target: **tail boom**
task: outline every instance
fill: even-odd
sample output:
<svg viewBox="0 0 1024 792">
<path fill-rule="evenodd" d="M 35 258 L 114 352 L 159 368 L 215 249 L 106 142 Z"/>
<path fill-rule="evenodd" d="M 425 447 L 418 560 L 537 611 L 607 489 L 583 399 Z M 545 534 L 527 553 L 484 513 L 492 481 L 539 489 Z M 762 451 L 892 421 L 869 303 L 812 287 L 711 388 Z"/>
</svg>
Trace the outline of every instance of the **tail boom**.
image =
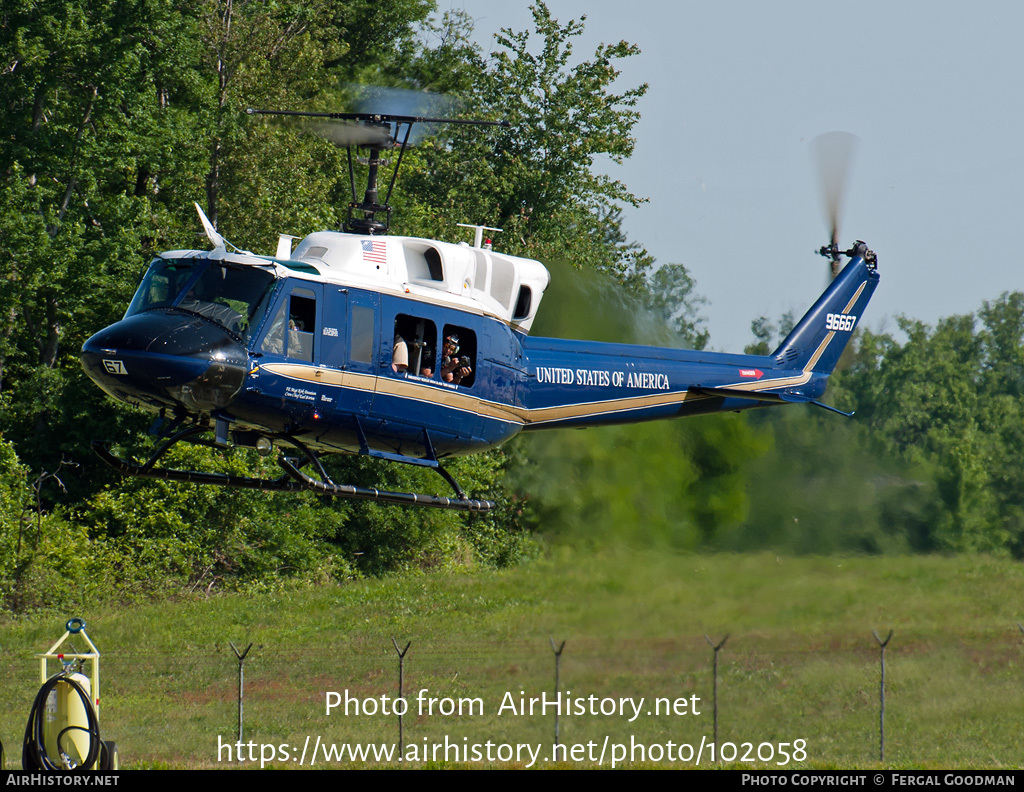
<svg viewBox="0 0 1024 792">
<path fill-rule="evenodd" d="M 523 342 L 527 360 L 527 376 L 518 413 L 525 430 L 566 426 L 576 427 L 628 423 L 726 411 L 735 411 L 789 403 L 808 403 L 832 409 L 818 401 L 879 280 L 873 256 L 857 255 L 849 262 L 771 356 L 754 356 L 529 337 Z"/>
</svg>

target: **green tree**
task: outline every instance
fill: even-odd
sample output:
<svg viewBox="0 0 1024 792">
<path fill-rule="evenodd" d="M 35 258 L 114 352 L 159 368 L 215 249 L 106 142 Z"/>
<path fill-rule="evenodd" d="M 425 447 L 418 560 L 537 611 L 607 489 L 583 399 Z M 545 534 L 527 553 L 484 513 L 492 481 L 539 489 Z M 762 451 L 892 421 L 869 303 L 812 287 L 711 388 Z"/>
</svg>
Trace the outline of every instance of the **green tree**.
<svg viewBox="0 0 1024 792">
<path fill-rule="evenodd" d="M 773 322 L 766 316 L 761 316 L 751 321 L 751 331 L 755 338 L 755 342 L 745 347 L 745 354 L 760 355 L 765 356 L 770 354 L 779 346 L 795 325 L 795 320 L 792 312 L 786 312 L 777 323 Z"/>
<path fill-rule="evenodd" d="M 710 338 L 709 332 L 704 325 L 704 318 L 701 312 L 707 301 L 696 293 L 696 283 L 682 264 L 669 264 L 659 267 L 649 278 L 648 290 L 652 307 L 660 313 L 663 321 L 677 332 L 684 345 L 691 348 L 701 350 L 705 348 Z"/>
<path fill-rule="evenodd" d="M 903 343 L 888 335 L 865 333 L 849 368 L 841 377 L 842 386 L 856 402 L 859 416 L 875 431 L 881 448 L 910 464 L 931 468 L 938 510 L 924 544 L 944 550 L 1022 552 L 1022 506 L 1017 448 L 1020 440 L 1021 326 L 1024 295 L 1004 294 L 999 300 L 985 303 L 978 315 L 953 316 L 941 320 L 934 328 L 910 319 L 899 319 L 899 325 L 907 340 Z"/>
<path fill-rule="evenodd" d="M 643 273 L 652 263 L 646 252 L 625 240 L 620 227 L 620 206 L 641 202 L 622 183 L 598 172 L 598 157 L 618 164 L 631 154 L 634 142 L 630 134 L 639 116 L 634 107 L 646 90 L 646 84 L 617 93 L 612 87 L 619 74 L 615 61 L 635 55 L 638 48 L 625 42 L 599 46 L 592 58 L 571 66 L 574 39 L 583 31 L 583 20 L 559 24 L 542 2 L 532 6 L 534 32 L 503 30 L 495 39 L 500 48 L 487 59 L 476 55 L 476 74 L 466 115 L 509 121 L 509 128 L 484 132 L 477 128 L 440 130 L 443 137 L 425 143 L 412 159 L 403 191 L 425 207 L 412 213 L 403 230 L 434 237 L 458 222 L 484 223 L 505 229 L 497 242 L 503 251 L 543 259 L 570 258 L 574 263 L 614 271 L 625 281 L 633 271 Z M 463 49 L 460 57 L 472 57 Z"/>
<path fill-rule="evenodd" d="M 52 466 L 64 453 L 82 450 L 68 448 L 68 420 L 100 402 L 95 392 L 82 403 L 63 398 L 68 384 L 80 376 L 76 353 L 87 335 L 121 311 L 132 289 L 143 239 L 156 236 L 161 213 L 154 211 L 141 162 L 153 162 L 152 145 L 164 135 L 159 118 L 159 96 L 153 89 L 158 60 L 151 52 L 165 30 L 159 20 L 170 4 L 60 3 L 41 1 L 8 4 L 0 18 L 0 60 L 6 65 L 0 80 L 2 116 L 0 236 L 4 275 L 0 311 L 3 380 L 0 384 L 8 434 L 30 464 Z"/>
</svg>

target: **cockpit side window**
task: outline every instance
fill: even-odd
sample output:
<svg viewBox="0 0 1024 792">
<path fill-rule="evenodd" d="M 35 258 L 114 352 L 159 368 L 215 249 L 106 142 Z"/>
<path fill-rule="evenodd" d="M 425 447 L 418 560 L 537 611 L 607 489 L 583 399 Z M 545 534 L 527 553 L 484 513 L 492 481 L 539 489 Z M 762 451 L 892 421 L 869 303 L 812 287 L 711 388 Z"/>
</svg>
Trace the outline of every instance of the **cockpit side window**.
<svg viewBox="0 0 1024 792">
<path fill-rule="evenodd" d="M 261 345 L 261 350 L 267 353 L 281 355 L 311 363 L 313 359 L 316 319 L 316 299 L 314 294 L 306 289 L 295 289 L 292 293 L 281 305 L 273 319 Z"/>
<path fill-rule="evenodd" d="M 288 355 L 311 363 L 313 358 L 313 346 L 314 332 L 316 325 L 316 300 L 312 293 L 305 294 L 304 290 L 296 290 L 290 298 Z"/>
</svg>

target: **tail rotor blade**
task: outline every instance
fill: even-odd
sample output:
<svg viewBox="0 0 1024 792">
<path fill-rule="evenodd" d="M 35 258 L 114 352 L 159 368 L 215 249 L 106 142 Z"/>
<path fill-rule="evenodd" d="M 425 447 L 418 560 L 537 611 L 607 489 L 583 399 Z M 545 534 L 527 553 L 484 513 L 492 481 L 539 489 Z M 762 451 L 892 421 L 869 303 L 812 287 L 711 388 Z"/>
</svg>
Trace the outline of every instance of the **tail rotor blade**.
<svg viewBox="0 0 1024 792">
<path fill-rule="evenodd" d="M 830 233 L 830 277 L 835 278 L 839 271 L 839 231 L 845 193 L 849 178 L 850 168 L 859 140 L 855 135 L 840 130 L 820 135 L 812 141 L 821 188 L 823 208 Z"/>
<path fill-rule="evenodd" d="M 860 138 L 848 132 L 835 131 L 818 136 L 813 142 L 821 187 L 823 204 L 831 235 L 831 242 L 838 245 L 839 223 L 850 167 Z"/>
</svg>

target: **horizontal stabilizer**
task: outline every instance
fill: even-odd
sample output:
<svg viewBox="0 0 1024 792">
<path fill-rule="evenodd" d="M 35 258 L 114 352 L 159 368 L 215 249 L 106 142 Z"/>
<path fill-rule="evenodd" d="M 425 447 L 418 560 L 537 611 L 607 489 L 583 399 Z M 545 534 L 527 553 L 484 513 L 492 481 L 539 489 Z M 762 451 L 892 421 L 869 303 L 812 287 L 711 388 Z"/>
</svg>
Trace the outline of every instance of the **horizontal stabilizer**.
<svg viewBox="0 0 1024 792">
<path fill-rule="evenodd" d="M 688 391 L 707 396 L 726 398 L 737 398 L 772 403 L 800 403 L 812 401 L 810 398 L 800 394 L 780 392 L 753 391 L 719 387 L 691 386 Z"/>
<path fill-rule="evenodd" d="M 777 404 L 782 403 L 807 403 L 849 417 L 853 415 L 816 400 L 804 394 L 788 391 L 777 392 L 757 391 L 749 391 L 730 388 L 693 386 L 688 391 L 711 397 L 746 399 L 746 400 Z"/>
</svg>

